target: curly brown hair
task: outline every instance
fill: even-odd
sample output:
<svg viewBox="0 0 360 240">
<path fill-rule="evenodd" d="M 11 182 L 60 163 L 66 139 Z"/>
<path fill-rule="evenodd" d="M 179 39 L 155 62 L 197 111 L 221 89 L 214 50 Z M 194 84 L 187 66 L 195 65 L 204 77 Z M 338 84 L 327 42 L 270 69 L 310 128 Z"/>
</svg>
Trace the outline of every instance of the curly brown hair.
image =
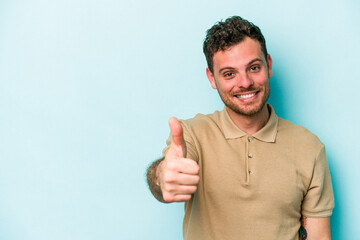
<svg viewBox="0 0 360 240">
<path fill-rule="evenodd" d="M 222 51 L 243 41 L 245 37 L 249 37 L 260 42 L 261 48 L 267 62 L 267 51 L 266 46 L 265 39 L 261 32 L 260 28 L 252 23 L 244 19 L 239 16 L 232 16 L 223 21 L 217 23 L 209 29 L 207 31 L 206 37 L 203 44 L 203 51 L 206 57 L 208 67 L 213 74 L 213 57 L 216 52 L 220 50 Z"/>
</svg>

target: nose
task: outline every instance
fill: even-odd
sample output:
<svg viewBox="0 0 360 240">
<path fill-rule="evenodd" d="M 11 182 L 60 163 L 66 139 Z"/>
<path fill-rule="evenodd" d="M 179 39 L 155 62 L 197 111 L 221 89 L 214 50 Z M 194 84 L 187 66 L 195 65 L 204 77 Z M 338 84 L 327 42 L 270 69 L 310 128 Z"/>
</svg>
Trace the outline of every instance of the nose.
<svg viewBox="0 0 360 240">
<path fill-rule="evenodd" d="M 237 85 L 240 89 L 243 88 L 247 89 L 253 85 L 254 84 L 253 80 L 249 77 L 247 73 L 243 73 L 238 75 L 239 76 L 237 80 Z"/>
</svg>

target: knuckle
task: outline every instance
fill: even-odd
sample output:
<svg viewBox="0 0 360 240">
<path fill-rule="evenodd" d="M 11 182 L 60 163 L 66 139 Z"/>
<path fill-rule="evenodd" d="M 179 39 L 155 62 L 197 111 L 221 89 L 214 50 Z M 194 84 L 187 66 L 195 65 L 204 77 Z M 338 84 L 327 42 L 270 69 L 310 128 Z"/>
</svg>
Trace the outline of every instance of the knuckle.
<svg viewBox="0 0 360 240">
<path fill-rule="evenodd" d="M 169 159 L 166 165 L 166 169 L 169 171 L 175 171 L 177 168 L 176 160 L 175 162 L 173 159 Z"/>
<path fill-rule="evenodd" d="M 170 191 L 171 193 L 173 189 L 171 185 L 172 184 L 166 184 L 166 182 L 163 186 L 163 192 L 166 194 L 170 194 Z"/>
<path fill-rule="evenodd" d="M 174 200 L 174 199 L 172 195 L 170 194 L 164 193 L 163 196 L 164 201 L 169 202 L 175 201 Z"/>
<path fill-rule="evenodd" d="M 169 177 L 169 173 L 168 172 L 164 172 L 163 174 L 163 178 L 162 178 L 165 183 L 168 182 Z"/>
<path fill-rule="evenodd" d="M 165 183 L 171 183 L 175 181 L 175 177 L 174 174 L 173 174 L 170 172 L 166 172 L 165 174 L 164 172 L 164 176 L 163 178 Z"/>
</svg>

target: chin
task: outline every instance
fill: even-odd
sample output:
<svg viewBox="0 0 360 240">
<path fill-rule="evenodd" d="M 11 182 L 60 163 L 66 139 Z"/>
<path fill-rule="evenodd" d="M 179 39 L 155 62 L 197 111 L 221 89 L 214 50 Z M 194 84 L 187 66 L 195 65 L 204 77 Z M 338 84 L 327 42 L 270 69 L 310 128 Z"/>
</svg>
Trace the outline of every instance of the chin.
<svg viewBox="0 0 360 240">
<path fill-rule="evenodd" d="M 261 112 L 266 105 L 266 101 L 259 103 L 252 103 L 245 105 L 240 106 L 234 103 L 235 102 L 224 101 L 225 105 L 231 110 L 236 113 L 245 116 L 253 116 Z"/>
<path fill-rule="evenodd" d="M 248 109 L 235 109 L 236 114 L 237 113 L 241 115 L 248 116 L 253 116 L 257 114 L 262 110 L 264 106 L 261 107 L 259 108 L 260 107 Z M 232 109 L 233 110 L 234 112 L 234 109 Z"/>
</svg>

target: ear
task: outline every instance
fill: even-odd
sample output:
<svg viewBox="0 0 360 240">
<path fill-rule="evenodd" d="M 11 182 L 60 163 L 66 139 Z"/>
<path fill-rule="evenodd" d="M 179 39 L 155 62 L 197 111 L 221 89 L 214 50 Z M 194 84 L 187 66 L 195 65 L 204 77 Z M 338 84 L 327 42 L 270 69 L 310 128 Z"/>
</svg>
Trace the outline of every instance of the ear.
<svg viewBox="0 0 360 240">
<path fill-rule="evenodd" d="M 268 73 L 268 77 L 271 78 L 273 74 L 272 69 L 272 59 L 269 53 L 267 56 L 267 61 Z"/>
<path fill-rule="evenodd" d="M 215 79 L 212 72 L 211 72 L 209 68 L 206 68 L 206 74 L 209 81 L 213 89 L 217 89 L 215 81 Z"/>
</svg>

